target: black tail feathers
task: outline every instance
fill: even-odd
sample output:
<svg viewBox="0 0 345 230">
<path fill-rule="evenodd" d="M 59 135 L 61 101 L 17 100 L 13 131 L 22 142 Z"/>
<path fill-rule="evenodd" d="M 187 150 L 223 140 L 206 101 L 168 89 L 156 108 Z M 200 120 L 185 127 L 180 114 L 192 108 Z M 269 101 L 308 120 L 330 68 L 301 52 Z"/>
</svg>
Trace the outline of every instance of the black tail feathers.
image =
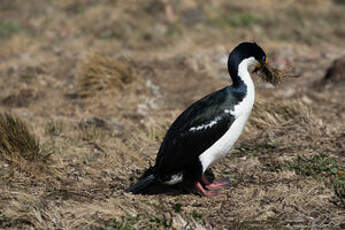
<svg viewBox="0 0 345 230">
<path fill-rule="evenodd" d="M 133 193 L 137 193 L 141 191 L 146 188 L 152 184 L 157 181 L 156 175 L 152 174 L 147 176 L 141 179 L 135 184 L 126 189 L 125 192 L 129 193 L 129 192 Z"/>
</svg>

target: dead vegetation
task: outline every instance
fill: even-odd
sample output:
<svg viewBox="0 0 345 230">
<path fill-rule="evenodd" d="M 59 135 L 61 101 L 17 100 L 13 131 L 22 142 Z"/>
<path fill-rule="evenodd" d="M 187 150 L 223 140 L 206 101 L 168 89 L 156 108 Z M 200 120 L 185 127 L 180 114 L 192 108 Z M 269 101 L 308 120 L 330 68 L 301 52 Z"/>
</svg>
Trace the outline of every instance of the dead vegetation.
<svg viewBox="0 0 345 230">
<path fill-rule="evenodd" d="M 344 6 L 337 1 L 288 1 L 277 4 L 273 1 L 261 0 L 255 3 L 220 1 L 171 1 L 177 22 L 169 22 L 162 1 L 145 1 L 135 4 L 124 1 L 40 1 L 6 1 L 0 2 L 0 40 L 0 58 L 0 135 L 0 228 L 9 229 L 256 229 L 343 229 L 345 225 L 345 160 L 344 91 L 337 77 L 321 89 L 313 83 L 321 82 L 333 60 L 344 55 L 343 32 Z M 226 66 L 228 51 L 242 40 L 254 40 L 264 48 L 273 67 L 268 67 L 273 74 L 267 81 L 280 84 L 275 87 L 262 81 L 256 81 L 256 104 L 243 134 L 227 158 L 212 168 L 211 176 L 231 178 L 232 186 L 215 198 L 199 197 L 178 186 L 157 188 L 159 193 L 148 195 L 126 194 L 122 191 L 134 182 L 153 161 L 166 130 L 179 113 L 194 101 L 206 94 L 230 84 Z"/>
<path fill-rule="evenodd" d="M 37 167 L 41 164 L 46 164 L 48 160 L 48 155 L 44 155 L 40 150 L 38 139 L 31 134 L 28 129 L 25 123 L 19 119 L 9 114 L 0 114 L 0 151 L 2 160 L 5 160 L 11 164 L 22 169 L 26 169 L 27 165 L 34 165 Z"/>
<path fill-rule="evenodd" d="M 291 77 L 286 73 L 287 72 L 273 67 L 267 64 L 263 67 L 262 71 L 259 72 L 259 76 L 265 81 L 270 83 L 274 85 L 277 85 L 285 78 Z"/>
<path fill-rule="evenodd" d="M 126 85 L 131 83 L 135 80 L 140 80 L 135 77 L 133 72 L 131 68 L 128 64 L 123 61 L 118 60 L 107 57 L 98 53 L 94 53 L 87 55 L 81 68 L 79 75 L 79 81 L 80 87 L 79 94 L 83 97 L 89 96 L 98 92 L 103 91 L 120 91 L 124 90 Z"/>
<path fill-rule="evenodd" d="M 36 101 L 41 95 L 37 92 L 31 89 L 22 89 L 24 90 L 20 90 L 17 94 L 10 95 L 6 97 L 2 100 L 2 104 L 11 107 L 25 107 L 27 106 L 34 101 Z"/>
<path fill-rule="evenodd" d="M 292 121 L 297 121 L 304 118 L 307 122 L 310 118 L 309 117 L 311 112 L 307 105 L 304 104 L 297 100 L 291 100 L 287 102 L 285 101 L 279 101 L 271 100 L 264 98 L 260 98 L 255 101 L 252 117 L 249 124 L 250 126 L 254 126 L 254 129 L 263 130 L 270 128 L 281 127 L 286 124 Z"/>
</svg>

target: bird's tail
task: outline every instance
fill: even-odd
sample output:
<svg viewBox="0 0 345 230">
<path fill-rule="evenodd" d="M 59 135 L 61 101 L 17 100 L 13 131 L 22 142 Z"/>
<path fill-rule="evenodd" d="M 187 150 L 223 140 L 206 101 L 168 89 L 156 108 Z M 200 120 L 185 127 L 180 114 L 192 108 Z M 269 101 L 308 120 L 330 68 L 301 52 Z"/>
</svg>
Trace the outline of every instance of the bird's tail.
<svg viewBox="0 0 345 230">
<path fill-rule="evenodd" d="M 157 181 L 157 179 L 155 175 L 153 174 L 150 175 L 145 177 L 141 179 L 135 184 L 126 189 L 125 192 L 129 193 L 129 192 L 133 193 L 137 193 L 141 191 L 146 188 L 152 184 Z"/>
</svg>

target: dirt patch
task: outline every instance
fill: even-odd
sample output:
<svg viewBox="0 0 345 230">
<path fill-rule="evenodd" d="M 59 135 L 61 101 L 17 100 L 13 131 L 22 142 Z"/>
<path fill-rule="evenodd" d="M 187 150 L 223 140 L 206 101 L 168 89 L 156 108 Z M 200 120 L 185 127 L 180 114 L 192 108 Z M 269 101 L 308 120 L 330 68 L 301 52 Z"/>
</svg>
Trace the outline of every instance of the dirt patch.
<svg viewBox="0 0 345 230">
<path fill-rule="evenodd" d="M 6 106 L 13 107 L 27 107 L 31 103 L 36 101 L 45 95 L 39 92 L 35 92 L 35 90 L 31 89 L 22 89 L 24 90 L 20 90 L 17 94 L 10 95 L 6 97 L 2 100 L 2 104 Z"/>
</svg>

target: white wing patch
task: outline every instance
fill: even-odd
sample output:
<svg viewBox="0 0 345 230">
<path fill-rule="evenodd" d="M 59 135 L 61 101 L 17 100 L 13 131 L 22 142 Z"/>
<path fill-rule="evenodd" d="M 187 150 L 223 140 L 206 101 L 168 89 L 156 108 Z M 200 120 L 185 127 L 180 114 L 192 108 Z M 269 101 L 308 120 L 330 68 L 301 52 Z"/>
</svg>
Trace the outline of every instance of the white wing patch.
<svg viewBox="0 0 345 230">
<path fill-rule="evenodd" d="M 208 123 L 195 127 L 192 127 L 188 130 L 191 131 L 196 131 L 204 129 L 210 128 L 218 123 L 219 120 L 221 120 L 221 118 L 222 117 L 218 116 L 216 118 Z"/>
<path fill-rule="evenodd" d="M 224 113 L 228 113 L 232 114 L 232 110 L 228 109 L 226 109 L 225 108 Z"/>
<path fill-rule="evenodd" d="M 165 181 L 164 184 L 171 185 L 172 185 L 182 182 L 183 178 L 183 174 L 184 173 L 180 172 L 179 173 L 172 175 L 169 181 Z"/>
<path fill-rule="evenodd" d="M 196 131 L 204 129 L 210 128 L 218 123 L 221 119 L 220 115 L 219 117 L 218 115 L 216 118 L 208 123 L 195 127 L 192 127 L 188 130 L 191 131 Z M 232 116 L 233 112 L 233 111 L 229 109 L 225 109 L 224 112 L 226 114 L 231 114 Z"/>
</svg>

